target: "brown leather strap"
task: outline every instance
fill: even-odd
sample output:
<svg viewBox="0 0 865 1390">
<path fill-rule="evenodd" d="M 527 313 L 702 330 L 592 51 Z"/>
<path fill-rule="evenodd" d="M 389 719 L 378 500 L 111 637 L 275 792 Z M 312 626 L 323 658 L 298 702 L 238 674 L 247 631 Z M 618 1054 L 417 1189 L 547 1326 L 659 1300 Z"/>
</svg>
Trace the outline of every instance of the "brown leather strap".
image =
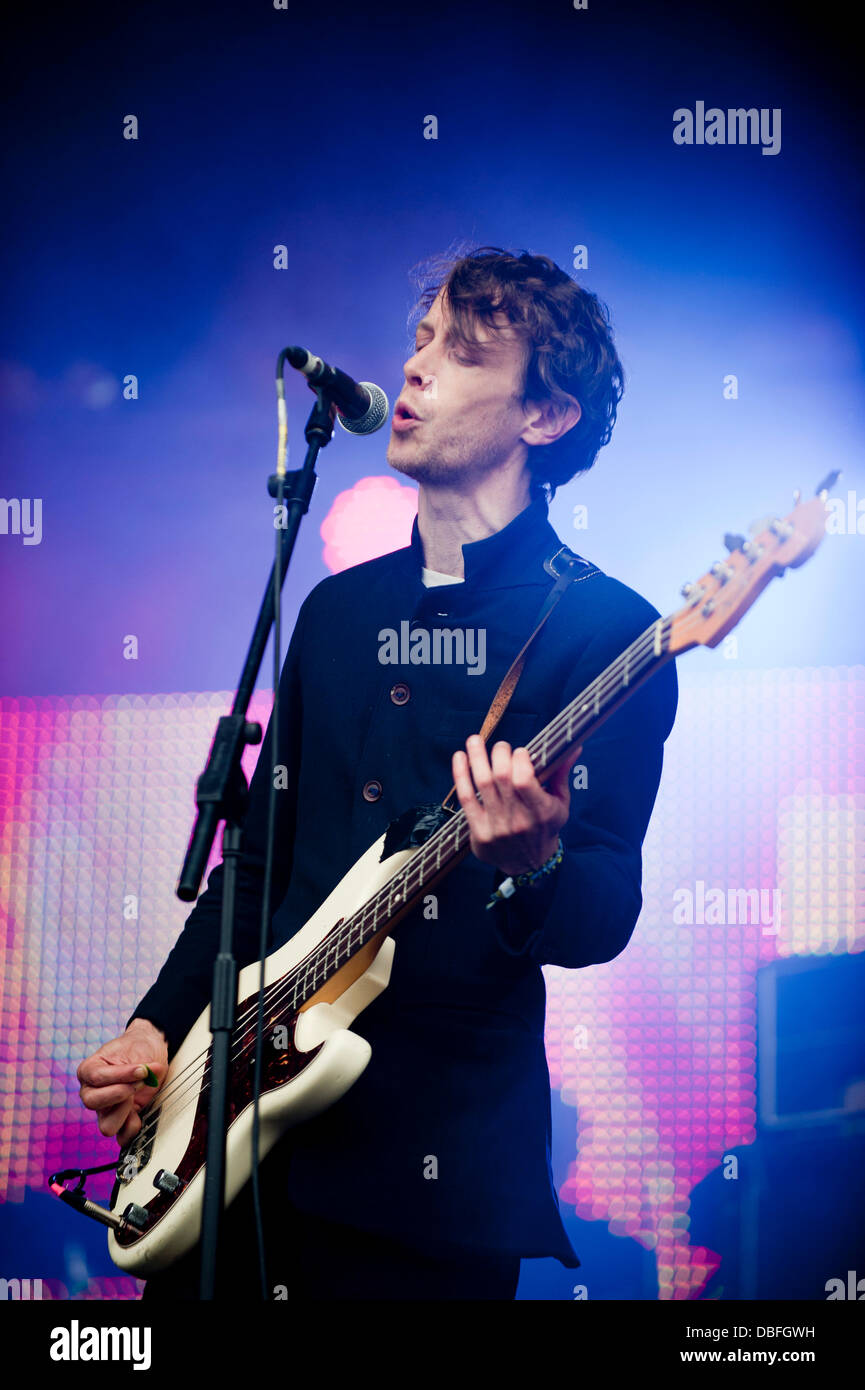
<svg viewBox="0 0 865 1390">
<path fill-rule="evenodd" d="M 544 568 L 558 580 L 546 596 L 538 615 L 534 629 L 518 653 L 497 689 L 479 732 L 485 743 L 498 725 L 509 703 L 524 668 L 528 652 L 545 623 L 571 583 L 584 576 L 583 569 L 593 572 L 596 568 L 563 545 L 544 562 Z M 441 804 L 445 808 L 457 790 L 453 786 Z"/>
</svg>

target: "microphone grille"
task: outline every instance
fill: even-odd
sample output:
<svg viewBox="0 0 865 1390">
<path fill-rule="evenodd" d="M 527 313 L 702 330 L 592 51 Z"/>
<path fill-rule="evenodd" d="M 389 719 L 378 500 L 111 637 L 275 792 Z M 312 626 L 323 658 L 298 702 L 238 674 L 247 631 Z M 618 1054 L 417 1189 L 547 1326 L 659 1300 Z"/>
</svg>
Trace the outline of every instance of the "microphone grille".
<svg viewBox="0 0 865 1390">
<path fill-rule="evenodd" d="M 346 432 L 355 435 L 365 435 L 376 431 L 386 422 L 390 409 L 388 398 L 382 389 L 372 382 L 360 382 L 370 395 L 370 405 L 364 415 L 356 419 L 348 419 L 338 412 L 337 417 L 339 423 Z"/>
</svg>

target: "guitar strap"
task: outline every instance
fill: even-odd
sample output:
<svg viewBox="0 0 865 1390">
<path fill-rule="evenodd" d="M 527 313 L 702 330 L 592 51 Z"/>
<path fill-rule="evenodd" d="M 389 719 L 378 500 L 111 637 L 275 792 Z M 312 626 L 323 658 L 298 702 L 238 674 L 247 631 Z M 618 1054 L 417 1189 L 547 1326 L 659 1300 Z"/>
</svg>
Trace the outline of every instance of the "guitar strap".
<svg viewBox="0 0 865 1390">
<path fill-rule="evenodd" d="M 570 584 L 599 572 L 597 568 L 562 545 L 544 562 L 544 568 L 557 581 L 546 596 L 536 618 L 534 629 L 512 663 L 495 694 L 480 731 L 481 737 L 487 742 L 503 716 L 521 675 L 531 646 Z M 392 821 L 387 828 L 380 858 L 382 862 L 398 851 L 424 844 L 458 808 L 448 805 L 457 790 L 453 787 L 441 803 L 426 803 L 410 808 Z"/>
<path fill-rule="evenodd" d="M 486 744 L 498 725 L 510 701 L 524 668 L 529 651 L 539 633 L 568 588 L 571 584 L 596 572 L 598 568 L 563 545 L 544 561 L 544 569 L 556 579 L 556 583 L 546 596 L 537 616 L 534 628 L 500 683 L 479 732 Z M 457 809 L 448 805 L 457 790 L 454 785 L 442 802 L 442 807 L 449 810 Z"/>
</svg>

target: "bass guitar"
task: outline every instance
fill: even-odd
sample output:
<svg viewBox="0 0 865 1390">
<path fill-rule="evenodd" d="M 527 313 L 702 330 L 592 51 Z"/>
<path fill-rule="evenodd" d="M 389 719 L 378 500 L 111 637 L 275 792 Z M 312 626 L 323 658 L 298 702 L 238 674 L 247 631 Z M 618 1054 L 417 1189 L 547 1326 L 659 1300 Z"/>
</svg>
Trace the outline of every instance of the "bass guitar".
<svg viewBox="0 0 865 1390">
<path fill-rule="evenodd" d="M 260 1157 L 265 1155 L 285 1131 L 331 1106 L 353 1085 L 370 1060 L 371 1046 L 350 1028 L 355 1018 L 388 985 L 398 923 L 431 888 L 457 865 L 470 849 L 466 815 L 452 812 L 424 843 L 385 854 L 385 835 L 368 848 L 299 932 L 265 960 L 264 1007 L 265 1033 L 277 1043 L 264 1049 L 260 1098 Z M 208 1008 L 202 1012 L 173 1058 L 159 1094 L 142 1116 L 141 1132 L 120 1152 L 110 1209 L 86 1199 L 81 1169 L 55 1175 L 50 1181 L 55 1194 L 108 1226 L 110 1255 L 121 1269 L 143 1278 L 172 1264 L 196 1244 L 200 1230 L 205 1171 L 211 1043 Z M 752 537 L 725 536 L 729 554 L 694 583 L 683 586 L 684 607 L 651 625 L 527 744 L 537 776 L 543 782 L 644 682 L 667 661 L 700 644 L 714 648 L 737 623 L 771 580 L 808 559 L 825 535 L 826 499 L 832 476 L 812 500 L 798 503 L 787 517 L 760 523 Z M 237 1018 L 233 1039 L 226 1160 L 225 1204 L 230 1204 L 250 1177 L 253 1104 L 253 1068 L 261 962 L 246 966 L 238 975 Z M 64 1185 L 72 1175 L 82 1179 L 74 1190 Z"/>
</svg>

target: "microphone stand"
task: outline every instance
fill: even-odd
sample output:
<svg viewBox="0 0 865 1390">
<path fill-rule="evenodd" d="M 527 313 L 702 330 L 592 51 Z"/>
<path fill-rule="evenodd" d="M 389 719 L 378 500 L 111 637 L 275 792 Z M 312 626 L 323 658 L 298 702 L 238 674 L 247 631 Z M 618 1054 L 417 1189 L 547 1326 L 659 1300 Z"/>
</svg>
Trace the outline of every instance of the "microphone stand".
<svg viewBox="0 0 865 1390">
<path fill-rule="evenodd" d="M 195 902 L 220 820 L 225 822 L 223 837 L 223 874 L 219 950 L 214 965 L 210 1024 L 212 1037 L 205 1180 L 201 1225 L 200 1299 L 211 1302 L 219 1296 L 219 1263 L 226 1171 L 226 1148 L 230 1098 L 231 1042 L 236 1017 L 237 971 L 234 948 L 237 869 L 243 846 L 243 823 L 250 791 L 240 763 L 245 746 L 262 742 L 261 725 L 249 722 L 246 716 L 274 619 L 275 608 L 293 552 L 303 515 L 307 512 L 316 480 L 315 465 L 319 451 L 332 440 L 334 408 L 325 388 L 312 387 L 317 398 L 304 430 L 307 448 L 302 470 L 272 475 L 267 488 L 281 508 L 287 503 L 286 525 L 278 531 L 277 552 L 229 716 L 220 717 L 204 770 L 196 785 L 197 815 L 175 894 L 184 902 Z"/>
</svg>

